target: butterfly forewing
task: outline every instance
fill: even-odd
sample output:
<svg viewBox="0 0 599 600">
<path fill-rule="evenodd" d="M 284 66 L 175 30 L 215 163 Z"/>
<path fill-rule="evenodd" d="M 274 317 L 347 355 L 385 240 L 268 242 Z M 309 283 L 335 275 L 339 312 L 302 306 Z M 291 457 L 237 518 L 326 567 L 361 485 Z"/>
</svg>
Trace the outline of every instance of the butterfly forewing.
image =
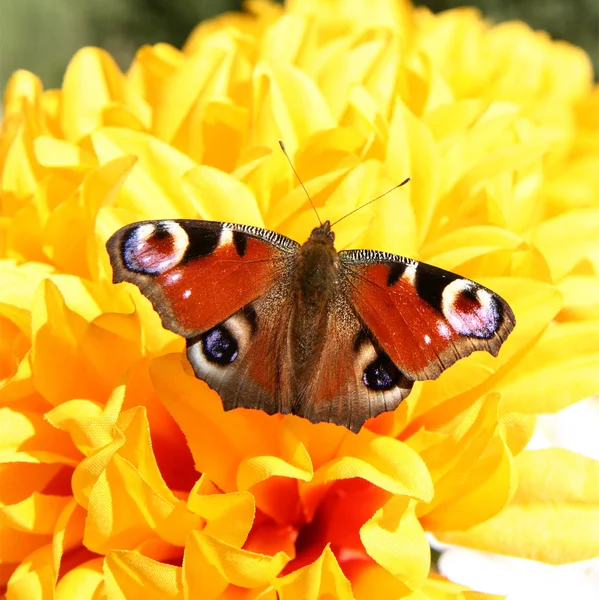
<svg viewBox="0 0 599 600">
<path fill-rule="evenodd" d="M 135 284 L 150 300 L 161 317 L 165 327 L 185 337 L 190 337 L 202 333 L 220 323 L 255 299 L 267 292 L 289 270 L 289 257 L 298 246 L 296 242 L 267 230 L 247 226 L 216 222 L 188 220 L 142 221 L 125 227 L 111 237 L 107 244 L 113 268 L 115 282 L 127 281 Z"/>
<path fill-rule="evenodd" d="M 434 379 L 455 362 L 477 350 L 485 350 L 495 355 L 515 324 L 514 316 L 508 304 L 500 296 L 471 280 L 427 264 L 382 252 L 358 250 L 339 252 L 339 258 L 342 263 L 349 296 L 358 314 L 397 367 L 410 379 L 419 380 Z"/>
</svg>

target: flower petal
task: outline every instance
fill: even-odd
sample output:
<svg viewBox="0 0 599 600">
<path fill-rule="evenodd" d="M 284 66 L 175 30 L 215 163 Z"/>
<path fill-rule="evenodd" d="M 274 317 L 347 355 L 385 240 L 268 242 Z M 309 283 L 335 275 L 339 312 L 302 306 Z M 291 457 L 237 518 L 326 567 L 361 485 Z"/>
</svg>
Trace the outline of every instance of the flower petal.
<svg viewBox="0 0 599 600">
<path fill-rule="evenodd" d="M 150 600 L 164 600 L 168 598 L 183 598 L 183 590 L 181 582 L 181 568 L 156 561 L 132 551 L 112 550 L 106 556 L 104 563 L 104 570 L 105 592 L 108 600 L 123 600 L 131 598 L 144 598 Z"/>
<path fill-rule="evenodd" d="M 257 64 L 254 73 L 254 104 L 255 110 L 253 128 L 254 144 L 259 145 L 272 146 L 272 140 L 282 139 L 292 156 L 300 145 L 315 132 L 335 127 L 335 123 L 319 90 L 312 79 L 293 65 L 263 61 Z M 306 106 L 310 107 L 309 111 L 304 110 Z"/>
<path fill-rule="evenodd" d="M 323 597 L 337 598 L 341 600 L 354 600 L 350 583 L 344 575 L 335 556 L 328 545 L 318 559 L 311 564 L 283 577 L 279 578 L 273 583 L 281 600 L 317 600 Z"/>
<path fill-rule="evenodd" d="M 216 169 L 204 166 L 198 166 L 184 174 L 184 187 L 193 200 L 202 218 L 207 220 L 228 221 L 234 215 L 237 222 L 260 227 L 264 227 L 264 222 L 254 197 L 250 190 L 240 182 Z"/>
<path fill-rule="evenodd" d="M 558 323 L 549 328 L 535 346 L 522 360 L 517 372 L 508 373 L 497 386 L 504 399 L 504 407 L 506 411 L 529 413 L 546 413 L 555 412 L 589 396 L 597 392 L 597 373 L 599 369 L 599 320 L 569 323 Z"/>
<path fill-rule="evenodd" d="M 429 473 L 421 459 L 411 448 L 399 441 L 388 437 L 376 436 L 367 430 L 362 430 L 359 435 L 345 437 L 338 452 L 339 457 L 327 462 L 316 470 L 312 480 L 303 484 L 300 489 L 306 513 L 312 515 L 326 491 L 324 484 L 337 480 L 361 478 L 390 493 L 408 496 L 430 502 L 433 496 L 433 488 Z"/>
<path fill-rule="evenodd" d="M 260 588 L 270 586 L 289 559 L 282 551 L 272 556 L 263 555 L 237 548 L 202 532 L 196 531 L 191 533 L 187 543 L 183 566 L 183 576 L 189 597 L 209 600 L 219 597 L 230 584 L 244 588 Z"/>
<path fill-rule="evenodd" d="M 78 566 L 66 573 L 57 583 L 55 600 L 70 600 L 75 597 L 79 600 L 95 600 L 103 587 L 104 583 L 104 578 L 102 569 L 103 559 L 96 558 Z"/>
<path fill-rule="evenodd" d="M 594 209 L 572 211 L 556 217 L 539 225 L 532 238 L 532 242 L 537 246 L 546 257 L 552 273 L 555 279 L 559 280 L 567 274 L 592 250 L 599 247 L 599 210 Z"/>
<path fill-rule="evenodd" d="M 490 520 L 464 532 L 449 532 L 438 535 L 440 540 L 483 550 L 538 560 L 552 564 L 559 564 L 591 558 L 599 555 L 599 462 L 565 450 L 554 448 L 551 449 L 525 452 L 517 460 L 519 486 L 509 505 L 499 514 Z"/>
<path fill-rule="evenodd" d="M 40 599 L 52 596 L 54 591 L 55 577 L 52 560 L 52 549 L 50 545 L 46 545 L 37 549 L 24 559 L 11 576 L 7 586 L 7 598 L 18 600 L 23 600 Z"/>
<path fill-rule="evenodd" d="M 422 528 L 415 514 L 415 502 L 405 497 L 395 496 L 376 512 L 370 520 L 360 528 L 360 537 L 368 554 L 409 589 L 416 590 L 420 588 L 428 575 L 430 564 L 430 549 Z"/>
</svg>

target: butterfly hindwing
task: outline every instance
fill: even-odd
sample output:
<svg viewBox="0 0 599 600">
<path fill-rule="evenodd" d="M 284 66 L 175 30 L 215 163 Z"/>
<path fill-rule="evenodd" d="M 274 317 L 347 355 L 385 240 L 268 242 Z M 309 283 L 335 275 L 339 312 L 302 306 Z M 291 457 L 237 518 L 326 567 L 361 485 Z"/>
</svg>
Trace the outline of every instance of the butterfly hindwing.
<svg viewBox="0 0 599 600">
<path fill-rule="evenodd" d="M 381 252 L 357 250 L 339 252 L 339 258 L 343 265 L 351 301 L 356 311 L 396 366 L 410 379 L 419 380 L 434 379 L 455 362 L 477 350 L 485 350 L 495 355 L 515 324 L 514 316 L 508 304 L 501 297 L 485 287 L 448 271 L 409 259 Z"/>
<path fill-rule="evenodd" d="M 359 319 L 345 298 L 341 298 L 332 304 L 326 328 L 326 334 L 322 348 L 314 363 L 310 376 L 304 379 L 304 388 L 299 390 L 297 404 L 293 412 L 314 422 L 326 421 L 342 425 L 356 433 L 368 419 L 386 411 L 393 410 L 410 392 L 414 382 L 394 366 L 365 324 Z"/>
</svg>

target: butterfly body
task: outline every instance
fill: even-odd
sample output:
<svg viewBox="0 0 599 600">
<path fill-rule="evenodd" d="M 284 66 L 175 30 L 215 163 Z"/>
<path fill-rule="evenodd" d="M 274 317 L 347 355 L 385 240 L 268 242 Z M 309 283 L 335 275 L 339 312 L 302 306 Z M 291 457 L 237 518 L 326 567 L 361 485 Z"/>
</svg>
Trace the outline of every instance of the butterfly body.
<svg viewBox="0 0 599 600">
<path fill-rule="evenodd" d="M 136 222 L 117 231 L 107 243 L 116 282 L 131 281 L 151 300 L 165 327 L 187 338 L 187 356 L 196 374 L 220 394 L 225 410 L 241 407 L 301 415 L 314 422 L 330 421 L 357 431 L 368 418 L 395 407 L 409 394 L 415 381 L 435 378 L 457 360 L 476 350 L 486 350 L 495 355 L 516 322 L 507 303 L 488 289 L 452 273 L 406 258 L 372 250 L 336 251 L 329 221 L 314 229 L 303 246 L 270 230 L 230 223 L 182 220 Z"/>
</svg>

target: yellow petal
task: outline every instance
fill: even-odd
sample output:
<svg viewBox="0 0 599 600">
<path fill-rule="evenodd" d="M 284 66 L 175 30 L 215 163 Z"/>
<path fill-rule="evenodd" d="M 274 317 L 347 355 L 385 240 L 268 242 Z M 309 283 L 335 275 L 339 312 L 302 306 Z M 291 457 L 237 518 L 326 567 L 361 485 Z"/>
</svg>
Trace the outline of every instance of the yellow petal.
<svg viewBox="0 0 599 600">
<path fill-rule="evenodd" d="M 38 102 L 43 89 L 42 81 L 32 73 L 25 70 L 18 70 L 12 74 L 6 86 L 4 102 L 5 104 L 5 115 L 10 116 L 11 114 L 20 112 L 24 99 L 29 104 L 34 105 Z"/>
<path fill-rule="evenodd" d="M 101 592 L 104 584 L 104 578 L 102 568 L 103 559 L 99 558 L 95 558 L 82 564 L 67 572 L 58 582 L 56 586 L 56 600 L 70 600 L 75 597 L 81 600 L 95 600 Z"/>
<path fill-rule="evenodd" d="M 5 506 L 0 509 L 4 523 L 16 530 L 40 535 L 53 533 L 57 518 L 69 501 L 66 497 L 46 495 L 35 492 L 26 499 L 16 504 Z"/>
<path fill-rule="evenodd" d="M 308 566 L 301 568 L 286 576 L 279 578 L 274 582 L 274 586 L 278 593 L 281 600 L 317 600 L 323 597 L 337 598 L 341 600 L 353 600 L 351 585 L 341 570 L 335 556 L 328 545 L 317 560 Z"/>
<path fill-rule="evenodd" d="M 319 90 L 313 81 L 304 72 L 289 64 L 260 62 L 256 67 L 254 74 L 254 96 L 253 103 L 255 110 L 253 128 L 255 145 L 272 146 L 273 140 L 282 139 L 292 156 L 302 142 L 316 132 L 334 127 L 335 123 Z M 311 110 L 305 110 L 308 105 Z"/>
<path fill-rule="evenodd" d="M 599 278 L 594 275 L 572 275 L 566 277 L 559 283 L 558 288 L 562 294 L 564 306 L 560 315 L 566 320 L 599 320 Z"/>
<path fill-rule="evenodd" d="M 35 158 L 29 131 L 24 123 L 16 123 L 14 137 L 9 147 L 5 150 L 6 154 L 0 180 L 2 185 L 3 193 L 8 201 L 16 202 L 33 194 L 41 177 L 41 169 Z"/>
<path fill-rule="evenodd" d="M 432 500 L 433 488 L 429 473 L 421 459 L 411 448 L 395 439 L 375 435 L 364 429 L 356 436 L 349 436 L 345 438 L 338 452 L 339 457 L 334 459 L 317 469 L 312 480 L 302 485 L 301 489 L 305 510 L 309 516 L 313 513 L 326 490 L 325 484 L 333 481 L 359 477 L 393 494 L 404 495 L 427 501 Z"/>
<path fill-rule="evenodd" d="M 34 141 L 34 148 L 38 161 L 42 166 L 50 168 L 65 168 L 85 171 L 97 165 L 94 155 L 83 148 L 63 140 L 45 136 L 39 136 Z"/>
<path fill-rule="evenodd" d="M 0 462 L 7 464 L 13 462 L 48 463 L 60 463 L 68 465 L 75 465 L 78 459 L 77 453 L 67 439 L 64 433 L 57 431 L 46 422 L 41 414 L 33 412 L 17 411 L 7 408 L 0 408 L 0 429 L 2 433 L 0 447 Z"/>
<path fill-rule="evenodd" d="M 599 554 L 599 462 L 563 449 L 554 448 L 546 450 L 524 452 L 517 460 L 518 474 L 518 488 L 511 502 L 502 512 L 492 519 L 464 532 L 450 532 L 439 535 L 440 540 L 487 551 L 537 560 L 553 564 L 559 564 L 593 558 Z"/>
<path fill-rule="evenodd" d="M 36 350 L 33 355 L 32 370 L 39 391 L 52 404 L 78 397 L 99 400 L 106 398 L 121 379 L 124 373 L 140 355 L 140 338 L 139 323 L 134 315 L 103 315 L 91 323 L 67 306 L 65 299 L 53 282 L 46 280 L 37 292 L 33 314 L 34 343 Z M 104 369 L 110 364 L 109 373 Z"/>
<path fill-rule="evenodd" d="M 164 600 L 170 598 L 182 599 L 184 597 L 181 581 L 181 568 L 156 561 L 135 552 L 119 550 L 113 550 L 108 552 L 104 561 L 105 594 L 108 600 L 124 600 L 132 598 L 143 598 L 149 600 Z"/>
<path fill-rule="evenodd" d="M 52 597 L 54 591 L 55 575 L 52 565 L 52 550 L 50 545 L 46 545 L 36 550 L 24 559 L 11 576 L 7 588 L 7 598 L 18 600 L 35 600 L 50 597 Z"/>
<path fill-rule="evenodd" d="M 205 473 L 222 491 L 237 491 L 237 472 L 241 461 L 252 456 L 281 456 L 281 432 L 280 421 L 259 411 L 245 410 L 224 412 L 220 398 L 203 383 L 190 374 L 187 366 L 184 371 L 181 354 L 172 354 L 155 359 L 150 366 L 151 376 L 158 394 L 185 434 L 199 472 Z"/>
<path fill-rule="evenodd" d="M 439 575 L 431 575 L 422 588 L 423 600 L 503 600 L 504 596 L 469 591 L 466 587 L 444 579 Z M 414 600 L 422 600 L 419 598 L 414 598 Z M 412 600 L 411 595 L 408 599 Z"/>
<path fill-rule="evenodd" d="M 256 456 L 245 459 L 240 463 L 238 473 L 238 485 L 240 489 L 248 489 L 260 482 L 274 476 L 283 477 L 288 477 L 304 481 L 312 480 L 313 472 L 311 460 L 303 443 L 289 429 L 283 429 L 281 436 L 281 456 Z"/>
<path fill-rule="evenodd" d="M 64 80 L 61 119 L 63 130 L 68 140 L 77 141 L 103 124 L 102 112 L 112 102 L 124 102 L 136 109 L 142 120 L 148 119 L 147 109 L 144 102 L 129 90 L 125 78 L 110 55 L 103 50 L 95 48 L 83 48 L 74 56 L 67 69 Z"/>
<path fill-rule="evenodd" d="M 226 92 L 235 56 L 235 44 L 226 36 L 216 36 L 205 44 L 201 51 L 186 59 L 171 49 L 165 52 L 161 47 L 160 52 L 154 51 L 155 57 L 145 56 L 154 62 L 158 60 L 163 71 L 169 71 L 172 64 L 179 63 L 168 79 L 160 81 L 160 88 L 153 126 L 153 132 L 160 139 L 186 150 L 189 146 L 181 137 L 186 134 L 188 127 L 182 127 L 187 119 L 191 120 L 194 110 L 201 107 L 212 98 L 226 97 Z"/>
<path fill-rule="evenodd" d="M 428 600 L 428 596 L 423 595 L 419 592 L 410 593 L 410 590 L 387 570 L 375 563 L 367 563 L 352 571 L 350 576 L 352 585 L 352 590 L 356 600 L 368 600 L 375 598 L 382 600 L 394 600 L 398 598 L 407 598 L 410 600 Z"/>
<path fill-rule="evenodd" d="M 226 221 L 233 221 L 248 225 L 264 226 L 263 218 L 258 209 L 255 198 L 248 188 L 236 180 L 215 169 L 204 166 L 199 166 L 185 173 L 183 186 L 189 195 L 193 198 L 194 204 L 198 209 L 198 215 L 207 220 Z"/>
<path fill-rule="evenodd" d="M 182 179 L 183 174 L 196 165 L 190 159 L 170 146 L 147 134 L 118 128 L 105 128 L 94 132 L 91 136 L 91 142 L 101 165 L 118 158 L 132 154 L 138 159 L 122 188 L 119 198 L 119 207 L 133 211 L 139 219 L 148 218 L 197 218 L 199 212 L 183 190 Z"/>
<path fill-rule="evenodd" d="M 546 257 L 554 277 L 557 281 L 567 274 L 591 251 L 599 247 L 599 210 L 593 209 L 571 211 L 540 224 L 533 235 L 532 241 Z"/>
<path fill-rule="evenodd" d="M 208 600 L 219 597 L 230 584 L 245 588 L 259 588 L 269 586 L 287 563 L 289 559 L 282 551 L 272 556 L 263 555 L 245 550 L 239 549 L 202 532 L 191 532 L 186 549 L 183 565 L 183 577 L 189 597 L 193 598 L 198 597 Z"/>
<path fill-rule="evenodd" d="M 514 484 L 513 459 L 505 440 L 505 429 L 519 425 L 518 420 L 510 417 L 503 420 L 504 427 L 498 427 L 498 408 L 501 397 L 495 393 L 479 399 L 462 417 L 451 435 L 438 438 L 437 442 L 432 438 L 429 447 L 420 451 L 435 480 L 435 496 L 432 502 L 421 510 L 423 526 L 432 531 L 443 529 L 464 529 L 491 517 L 501 510 L 513 492 Z M 532 423 L 529 429 L 529 437 L 532 433 Z"/>
<path fill-rule="evenodd" d="M 17 324 L 21 330 L 29 332 L 31 325 L 31 310 L 35 291 L 42 279 L 52 272 L 52 268 L 48 265 L 33 263 L 17 266 L 13 261 L 3 260 L 0 263 L 0 277 L 4 285 L 0 286 L 0 313 L 6 316 Z"/>
<path fill-rule="evenodd" d="M 153 537 L 159 520 L 166 519 L 174 507 L 174 503 L 163 498 L 141 479 L 139 475 L 130 464 L 116 454 L 95 483 L 89 498 L 88 515 L 84 543 L 87 547 L 98 553 L 104 554 L 113 547 L 128 548 L 135 548 L 143 542 Z M 109 513 L 105 508 L 119 506 L 118 512 L 112 509 Z"/>
<path fill-rule="evenodd" d="M 241 548 L 247 538 L 253 524 L 255 513 L 255 504 L 254 497 L 248 492 L 243 491 L 226 494 L 199 495 L 198 491 L 199 485 L 197 484 L 190 493 L 187 503 L 190 510 L 202 517 L 205 522 L 203 529 L 205 533 L 230 545 Z"/>
<path fill-rule="evenodd" d="M 558 323 L 549 328 L 535 346 L 520 362 L 519 369 L 507 374 L 497 386 L 504 398 L 504 407 L 506 411 L 529 413 L 553 413 L 597 392 L 597 374 L 599 367 L 599 320 L 569 323 Z"/>
<path fill-rule="evenodd" d="M 409 589 L 414 590 L 418 589 L 426 579 L 430 565 L 430 549 L 422 528 L 415 514 L 415 501 L 395 496 L 376 512 L 370 520 L 360 528 L 360 537 L 368 554 Z"/>
<path fill-rule="evenodd" d="M 394 109 L 389 126 L 389 135 L 385 165 L 388 173 L 394 173 L 398 164 L 412 179 L 405 189 L 409 195 L 413 208 L 417 226 L 417 240 L 419 244 L 426 238 L 437 200 L 438 187 L 439 183 L 437 163 L 439 159 L 438 153 L 430 132 L 426 126 L 412 115 L 408 109 L 398 100 Z"/>
<path fill-rule="evenodd" d="M 85 535 L 85 545 L 100 553 L 106 552 L 117 543 L 122 548 L 134 548 L 148 538 L 152 539 L 162 532 L 164 536 L 170 535 L 169 529 L 162 530 L 160 526 L 173 512 L 178 502 L 161 477 L 151 448 L 145 411 L 141 406 L 121 414 L 116 429 L 125 439 L 119 443 L 118 438 L 101 451 L 82 462 L 77 471 L 78 477 L 73 479 L 73 487 L 82 485 L 87 470 L 87 486 L 92 485 L 89 495 L 88 514 Z M 169 525 L 174 538 L 180 537 L 176 525 L 192 527 L 194 520 L 184 509 L 178 519 Z M 106 506 L 120 506 L 118 511 L 106 512 Z"/>
<path fill-rule="evenodd" d="M 72 497 L 65 506 L 55 524 L 54 529 L 52 542 L 53 566 L 55 574 L 63 573 L 67 569 L 61 567 L 63 556 L 69 551 L 82 548 L 86 514 L 83 508 L 76 503 Z"/>
</svg>

